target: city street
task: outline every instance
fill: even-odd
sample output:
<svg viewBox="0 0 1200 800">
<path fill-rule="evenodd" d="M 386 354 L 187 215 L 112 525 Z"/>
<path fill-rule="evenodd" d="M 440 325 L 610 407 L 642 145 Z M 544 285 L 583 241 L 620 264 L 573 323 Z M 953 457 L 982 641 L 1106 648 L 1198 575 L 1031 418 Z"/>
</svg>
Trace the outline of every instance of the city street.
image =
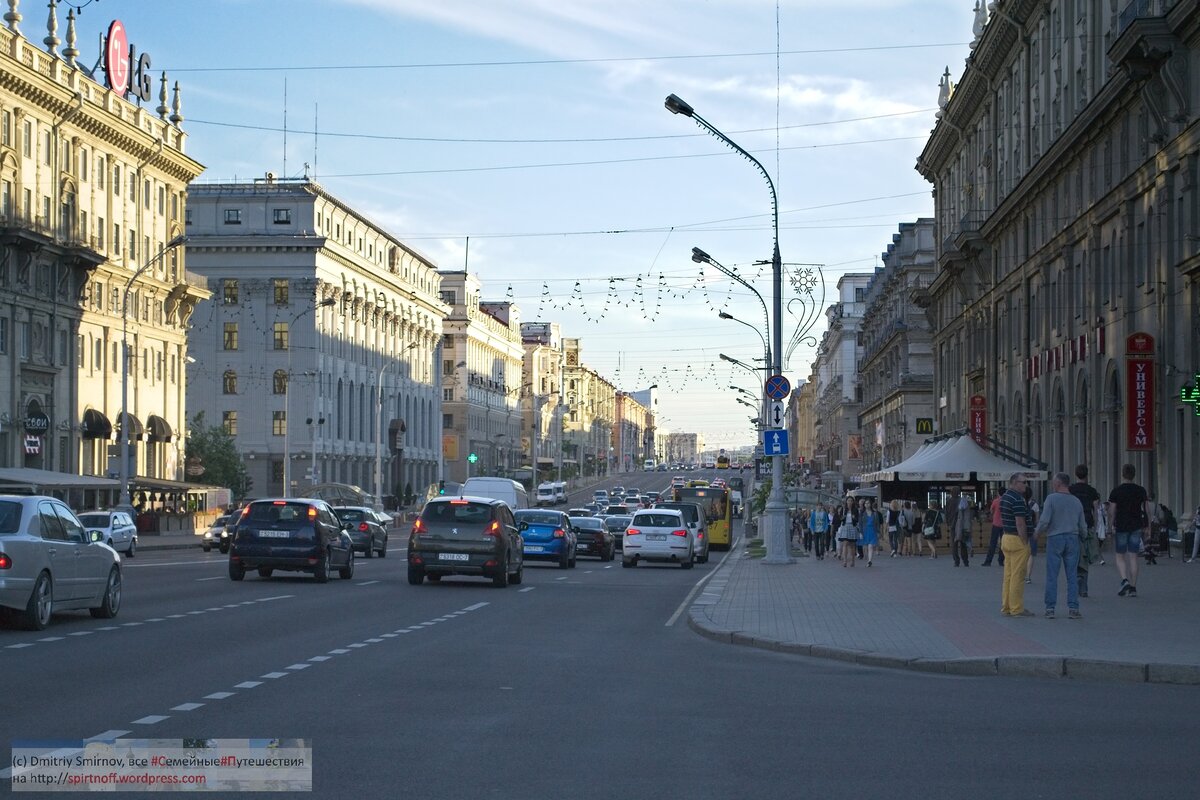
<svg viewBox="0 0 1200 800">
<path fill-rule="evenodd" d="M 77 612 L 59 615 L 45 633 L 0 630 L 4 685 L 0 708 L 6 739 L 82 739 L 99 735 L 177 738 L 312 737 L 315 757 L 314 794 L 321 797 L 783 797 L 814 790 L 833 796 L 924 798 L 980 793 L 990 797 L 1185 797 L 1195 785 L 1189 771 L 1200 736 L 1200 697 L 1193 687 L 1094 684 L 1081 681 L 949 677 L 882 670 L 735 647 L 706 640 L 689 630 L 680 609 L 725 555 L 693 570 L 644 565 L 632 570 L 586 558 L 573 570 L 530 564 L 523 585 L 498 591 L 479 579 L 444 579 L 440 585 L 407 586 L 400 542 L 394 541 L 386 559 L 359 560 L 354 580 L 317 585 L 307 575 L 229 582 L 224 557 L 195 550 L 150 552 L 126 562 L 125 603 L 113 625 Z M 623 476 L 610 482 L 660 488 L 666 477 Z"/>
</svg>

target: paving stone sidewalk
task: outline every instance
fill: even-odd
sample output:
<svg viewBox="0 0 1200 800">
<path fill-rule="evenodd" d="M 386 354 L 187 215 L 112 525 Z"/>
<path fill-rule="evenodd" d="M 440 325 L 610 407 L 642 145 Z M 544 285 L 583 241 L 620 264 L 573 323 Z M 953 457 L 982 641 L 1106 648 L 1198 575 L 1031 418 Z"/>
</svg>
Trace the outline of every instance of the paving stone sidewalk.
<svg viewBox="0 0 1200 800">
<path fill-rule="evenodd" d="M 1060 577 L 1056 620 L 1043 619 L 1046 561 L 1039 552 L 1024 600 L 1034 618 L 1011 618 L 1000 615 L 1001 566 L 983 567 L 977 557 L 970 567 L 957 567 L 945 552 L 936 558 L 876 556 L 873 567 L 860 560 L 850 569 L 833 559 L 799 558 L 791 565 L 768 565 L 743 555 L 739 546 L 689 609 L 689 625 L 704 636 L 738 644 L 873 665 L 957 674 L 1057 676 L 1103 680 L 1200 684 L 1200 640 L 1196 623 L 1200 613 L 1200 561 L 1184 565 L 1179 556 L 1140 568 L 1137 598 L 1118 598 L 1119 578 L 1112 561 L 1091 567 L 1090 596 L 1080 601 L 1083 620 L 1067 619 L 1064 578 Z"/>
</svg>

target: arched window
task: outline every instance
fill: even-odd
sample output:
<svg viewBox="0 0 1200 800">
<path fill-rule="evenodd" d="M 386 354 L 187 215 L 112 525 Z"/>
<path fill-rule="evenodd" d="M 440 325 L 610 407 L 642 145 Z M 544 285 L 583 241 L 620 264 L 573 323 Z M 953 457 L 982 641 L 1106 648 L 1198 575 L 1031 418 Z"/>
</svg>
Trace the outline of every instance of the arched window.
<svg viewBox="0 0 1200 800">
<path fill-rule="evenodd" d="M 281 369 L 274 372 L 273 377 L 273 388 L 274 394 L 286 394 L 288 387 L 288 375 L 286 371 Z"/>
<path fill-rule="evenodd" d="M 231 370 L 228 370 L 223 373 L 223 394 L 237 394 L 237 375 L 235 371 Z"/>
</svg>

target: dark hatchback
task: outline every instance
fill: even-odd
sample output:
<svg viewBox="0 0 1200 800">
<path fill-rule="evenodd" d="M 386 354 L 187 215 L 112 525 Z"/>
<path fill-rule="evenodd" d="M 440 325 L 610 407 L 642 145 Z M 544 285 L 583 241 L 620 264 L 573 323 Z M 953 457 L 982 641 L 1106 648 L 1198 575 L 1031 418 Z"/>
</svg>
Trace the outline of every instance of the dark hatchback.
<svg viewBox="0 0 1200 800">
<path fill-rule="evenodd" d="M 616 544 L 613 534 L 607 529 L 605 520 L 597 517 L 577 517 L 569 519 L 577 537 L 577 549 L 578 555 L 598 556 L 602 561 L 611 561 L 615 559 Z"/>
<path fill-rule="evenodd" d="M 342 524 L 351 523 L 347 529 L 356 551 L 363 553 L 368 559 L 377 553 L 381 558 L 386 557 L 388 544 L 387 524 L 382 516 L 376 513 L 372 508 L 359 506 L 341 506 L 332 508 Z"/>
<path fill-rule="evenodd" d="M 604 519 L 606 529 L 613 535 L 616 549 L 622 549 L 624 533 L 626 529 L 632 521 L 632 515 L 612 515 Z"/>
<path fill-rule="evenodd" d="M 260 577 L 269 578 L 275 570 L 310 572 L 320 584 L 327 582 L 331 571 L 336 568 L 341 578 L 352 579 L 354 572 L 354 552 L 351 538 L 329 505 L 322 500 L 310 498 L 259 499 L 245 506 L 237 516 L 233 527 L 230 547 L 229 574 L 231 580 L 242 581 L 247 570 L 257 570 Z"/>
<path fill-rule="evenodd" d="M 419 586 L 426 578 L 435 583 L 446 575 L 468 575 L 490 577 L 497 588 L 521 583 L 523 579 L 523 542 L 510 508 L 503 501 L 475 496 L 437 497 L 426 503 L 410 534 L 408 546 L 408 583 Z"/>
</svg>

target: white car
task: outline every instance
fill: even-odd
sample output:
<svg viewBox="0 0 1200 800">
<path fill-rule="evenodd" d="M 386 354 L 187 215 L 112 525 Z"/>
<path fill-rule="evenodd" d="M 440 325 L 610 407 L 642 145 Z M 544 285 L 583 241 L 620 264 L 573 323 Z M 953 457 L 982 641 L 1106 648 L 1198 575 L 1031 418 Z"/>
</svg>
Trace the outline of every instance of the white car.
<svg viewBox="0 0 1200 800">
<path fill-rule="evenodd" d="M 658 508 L 637 511 L 624 532 L 622 567 L 635 567 L 641 560 L 679 563 L 683 569 L 693 568 L 695 561 L 695 540 L 684 520 L 682 511 Z"/>
<path fill-rule="evenodd" d="M 604 490 L 596 490 L 593 494 L 593 502 L 602 507 L 609 505 L 610 501 L 608 492 Z"/>
<path fill-rule="evenodd" d="M 201 544 L 204 552 L 210 552 L 213 547 L 217 547 L 221 553 L 227 553 L 229 548 L 230 535 L 226 527 L 234 522 L 230 515 L 222 515 L 215 520 L 209 528 L 202 532 L 202 540 Z"/>
<path fill-rule="evenodd" d="M 138 541 L 136 524 L 127 512 L 115 511 L 88 511 L 77 515 L 79 520 L 88 532 L 96 531 L 100 533 L 103 541 L 110 547 L 132 558 L 135 554 Z"/>
</svg>

